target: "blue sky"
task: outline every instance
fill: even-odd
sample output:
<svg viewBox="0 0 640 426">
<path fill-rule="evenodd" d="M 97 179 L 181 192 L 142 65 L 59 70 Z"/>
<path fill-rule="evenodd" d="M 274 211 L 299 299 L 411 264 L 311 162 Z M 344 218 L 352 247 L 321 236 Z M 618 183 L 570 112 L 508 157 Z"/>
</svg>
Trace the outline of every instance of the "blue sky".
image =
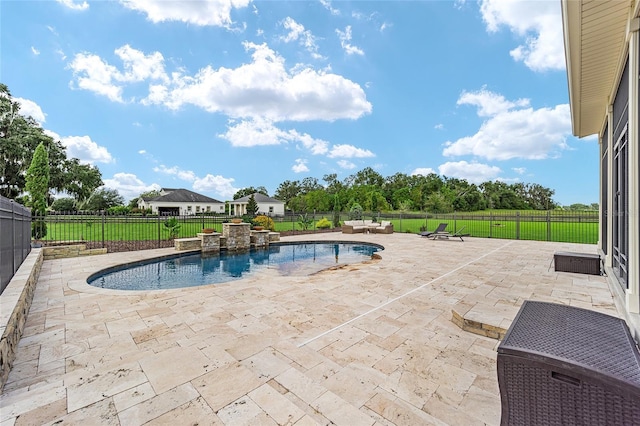
<svg viewBox="0 0 640 426">
<path fill-rule="evenodd" d="M 340 180 L 369 166 L 384 176 L 433 172 L 475 183 L 496 179 L 508 182 L 537 183 L 555 190 L 554 199 L 562 205 L 598 202 L 598 139 L 572 137 L 559 1 L 344 1 L 156 0 L 88 1 L 81 0 L 7 1 L 0 3 L 1 47 L 0 81 L 7 84 L 24 115 L 31 115 L 66 146 L 68 155 L 100 167 L 105 185 L 118 190 L 127 200 L 147 190 L 163 187 L 184 187 L 221 200 L 229 200 L 239 188 L 265 186 L 272 196 L 280 182 L 336 173 Z"/>
</svg>

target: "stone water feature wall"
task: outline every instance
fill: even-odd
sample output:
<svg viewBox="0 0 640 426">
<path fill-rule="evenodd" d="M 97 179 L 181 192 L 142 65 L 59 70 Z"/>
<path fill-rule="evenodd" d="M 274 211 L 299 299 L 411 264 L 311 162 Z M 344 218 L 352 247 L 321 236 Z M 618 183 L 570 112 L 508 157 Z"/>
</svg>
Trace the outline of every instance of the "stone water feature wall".
<svg viewBox="0 0 640 426">
<path fill-rule="evenodd" d="M 198 233 L 197 235 L 201 242 L 201 250 L 203 253 L 216 252 L 220 252 L 220 241 L 221 233 Z"/>
<path fill-rule="evenodd" d="M 228 251 L 247 250 L 250 248 L 250 240 L 251 232 L 249 223 L 223 223 L 222 235 L 226 240 L 226 247 Z"/>
</svg>

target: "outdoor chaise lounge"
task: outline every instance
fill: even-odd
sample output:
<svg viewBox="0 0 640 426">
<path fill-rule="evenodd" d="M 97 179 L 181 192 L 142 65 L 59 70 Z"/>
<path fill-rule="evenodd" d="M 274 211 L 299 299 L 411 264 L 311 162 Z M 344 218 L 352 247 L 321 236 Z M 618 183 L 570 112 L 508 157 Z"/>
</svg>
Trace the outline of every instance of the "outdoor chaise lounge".
<svg viewBox="0 0 640 426">
<path fill-rule="evenodd" d="M 419 234 L 421 235 L 434 240 L 439 239 L 459 238 L 462 242 L 464 237 L 470 236 L 470 233 L 462 233 L 465 227 L 460 228 L 460 229 L 453 233 L 450 233 L 444 230 L 448 224 L 441 223 L 437 229 L 433 232 L 429 232 L 425 235 Z M 443 228 L 443 230 L 439 229 Z"/>
<path fill-rule="evenodd" d="M 429 231 L 421 232 L 419 235 L 423 237 L 430 237 L 434 235 L 435 234 L 437 234 L 445 232 L 445 230 L 448 224 L 446 223 L 440 223 L 436 229 L 435 231 Z"/>
</svg>

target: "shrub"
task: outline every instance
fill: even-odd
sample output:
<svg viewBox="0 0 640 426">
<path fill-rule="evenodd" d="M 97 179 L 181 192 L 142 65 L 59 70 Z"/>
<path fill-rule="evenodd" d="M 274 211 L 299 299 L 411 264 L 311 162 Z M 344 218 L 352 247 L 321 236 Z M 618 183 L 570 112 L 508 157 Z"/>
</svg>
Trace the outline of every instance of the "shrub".
<svg viewBox="0 0 640 426">
<path fill-rule="evenodd" d="M 47 232 L 47 226 L 44 220 L 36 220 L 31 222 L 31 230 L 32 238 L 37 240 L 42 239 L 46 236 Z"/>
<path fill-rule="evenodd" d="M 254 226 L 261 226 L 268 230 L 273 231 L 275 230 L 275 224 L 272 218 L 269 217 L 264 215 L 259 215 L 254 218 L 252 222 Z"/>
<path fill-rule="evenodd" d="M 169 240 L 171 240 L 175 238 L 179 235 L 179 231 L 181 226 L 177 218 L 173 217 L 170 217 L 165 220 L 164 225 L 165 229 L 169 234 Z"/>
<path fill-rule="evenodd" d="M 299 215 L 299 218 L 298 223 L 303 230 L 308 230 L 311 226 L 314 220 L 305 213 L 304 215 Z"/>
<path fill-rule="evenodd" d="M 323 217 L 323 218 L 319 220 L 316 224 L 316 227 L 320 229 L 328 229 L 332 227 L 332 224 L 327 218 Z"/>
<path fill-rule="evenodd" d="M 362 220 L 363 210 L 359 203 L 354 203 L 351 208 L 349 212 L 349 216 L 350 220 Z"/>
</svg>

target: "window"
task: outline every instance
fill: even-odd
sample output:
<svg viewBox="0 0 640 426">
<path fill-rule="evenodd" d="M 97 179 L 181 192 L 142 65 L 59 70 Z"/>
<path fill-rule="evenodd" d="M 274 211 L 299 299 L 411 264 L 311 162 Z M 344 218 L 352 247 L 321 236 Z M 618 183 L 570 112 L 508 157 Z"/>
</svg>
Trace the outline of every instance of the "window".
<svg viewBox="0 0 640 426">
<path fill-rule="evenodd" d="M 190 206 L 187 206 L 187 211 L 190 212 L 192 211 L 192 206 L 188 205 Z"/>
<path fill-rule="evenodd" d="M 196 213 L 199 213 L 201 211 L 201 207 L 200 206 L 196 206 Z"/>
<path fill-rule="evenodd" d="M 274 212 L 274 208 L 273 206 L 269 206 L 269 213 L 273 213 Z"/>
</svg>

